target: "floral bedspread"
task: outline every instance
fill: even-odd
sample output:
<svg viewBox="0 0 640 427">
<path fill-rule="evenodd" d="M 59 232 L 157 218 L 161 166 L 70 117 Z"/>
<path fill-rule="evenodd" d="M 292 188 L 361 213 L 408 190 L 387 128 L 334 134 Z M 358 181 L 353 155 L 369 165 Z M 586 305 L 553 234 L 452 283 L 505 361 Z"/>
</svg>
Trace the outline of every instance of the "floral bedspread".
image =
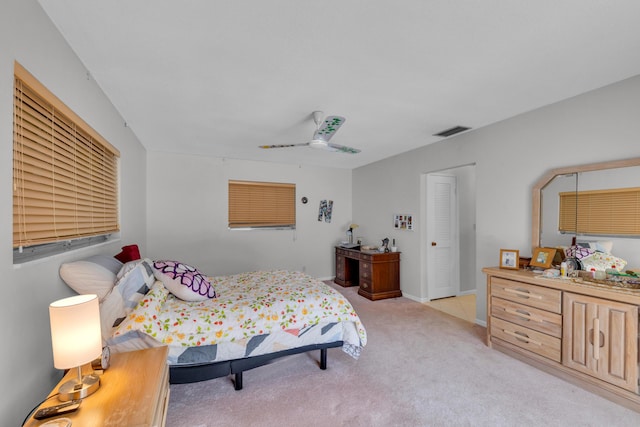
<svg viewBox="0 0 640 427">
<path fill-rule="evenodd" d="M 187 302 L 174 297 L 158 280 L 139 304 L 115 330 L 113 338 L 115 343 L 125 341 L 128 336 L 138 336 L 142 332 L 156 341 L 170 347 L 169 364 L 184 364 L 226 360 L 251 356 L 307 345 L 338 341 L 344 341 L 343 350 L 354 357 L 358 357 L 367 340 L 366 331 L 354 309 L 344 296 L 324 283 L 303 273 L 279 270 L 275 271 L 261 271 L 209 278 L 219 297 L 210 300 L 198 302 Z"/>
</svg>

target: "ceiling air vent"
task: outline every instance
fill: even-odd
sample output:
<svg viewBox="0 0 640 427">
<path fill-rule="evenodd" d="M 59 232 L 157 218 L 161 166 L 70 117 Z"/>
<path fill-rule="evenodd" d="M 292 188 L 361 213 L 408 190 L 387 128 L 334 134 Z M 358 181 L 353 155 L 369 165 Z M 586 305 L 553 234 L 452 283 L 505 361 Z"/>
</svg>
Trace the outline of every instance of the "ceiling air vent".
<svg viewBox="0 0 640 427">
<path fill-rule="evenodd" d="M 443 137 L 448 137 L 468 130 L 472 128 L 461 126 L 456 126 L 451 128 L 450 128 L 435 134 L 434 135 L 434 136 Z"/>
</svg>

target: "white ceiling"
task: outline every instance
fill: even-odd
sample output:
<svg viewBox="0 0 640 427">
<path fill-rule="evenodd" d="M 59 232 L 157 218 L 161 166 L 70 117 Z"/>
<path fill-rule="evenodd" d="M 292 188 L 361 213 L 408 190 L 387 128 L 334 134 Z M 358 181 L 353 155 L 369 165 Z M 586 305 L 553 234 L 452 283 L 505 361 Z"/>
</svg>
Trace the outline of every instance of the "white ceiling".
<svg viewBox="0 0 640 427">
<path fill-rule="evenodd" d="M 234 158 L 345 168 L 354 168 L 443 139 L 432 134 L 457 125 L 477 128 L 632 76 L 640 74 L 640 0 L 387 0 L 354 1 L 260 0 L 231 1 L 209 0 L 39 0 L 41 5 L 147 149 Z M 315 110 L 346 117 L 346 122 L 330 141 L 363 150 L 358 154 L 331 153 L 304 147 L 263 150 L 258 145 L 302 143 L 311 139 L 315 126 L 310 114 Z"/>
</svg>

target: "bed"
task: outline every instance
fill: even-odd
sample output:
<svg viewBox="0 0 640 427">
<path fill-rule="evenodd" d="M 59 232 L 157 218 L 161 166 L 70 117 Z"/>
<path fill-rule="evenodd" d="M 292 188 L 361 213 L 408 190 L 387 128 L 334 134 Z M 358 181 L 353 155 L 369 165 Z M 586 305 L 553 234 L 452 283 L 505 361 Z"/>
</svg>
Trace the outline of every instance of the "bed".
<svg viewBox="0 0 640 427">
<path fill-rule="evenodd" d="M 97 285 L 95 280 L 77 280 L 78 272 L 63 263 L 60 272 L 64 280 L 79 293 L 98 293 L 101 303 L 103 341 L 114 352 L 130 351 L 153 346 L 168 345 L 169 351 L 170 383 L 186 383 L 233 375 L 236 391 L 243 388 L 243 372 L 269 363 L 281 357 L 304 352 L 320 351 L 319 365 L 322 370 L 327 368 L 327 349 L 337 347 L 357 359 L 367 340 L 365 328 L 349 301 L 336 290 L 322 282 L 303 273 L 283 270 L 249 272 L 227 276 L 207 277 L 188 265 L 176 262 L 185 274 L 178 278 L 160 272 L 167 262 L 143 259 L 119 265 L 103 256 L 75 262 L 75 267 L 93 268 L 98 263 L 105 278 Z"/>
</svg>

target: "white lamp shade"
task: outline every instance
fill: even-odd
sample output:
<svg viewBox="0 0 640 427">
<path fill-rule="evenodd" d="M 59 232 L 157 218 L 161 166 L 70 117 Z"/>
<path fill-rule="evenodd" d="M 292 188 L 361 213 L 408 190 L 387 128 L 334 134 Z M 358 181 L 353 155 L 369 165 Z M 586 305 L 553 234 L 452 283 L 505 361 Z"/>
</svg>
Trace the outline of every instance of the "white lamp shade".
<svg viewBox="0 0 640 427">
<path fill-rule="evenodd" d="M 58 369 L 70 369 L 88 363 L 101 355 L 102 347 L 98 295 L 80 295 L 56 301 L 50 304 L 49 309 L 54 365 Z"/>
</svg>

